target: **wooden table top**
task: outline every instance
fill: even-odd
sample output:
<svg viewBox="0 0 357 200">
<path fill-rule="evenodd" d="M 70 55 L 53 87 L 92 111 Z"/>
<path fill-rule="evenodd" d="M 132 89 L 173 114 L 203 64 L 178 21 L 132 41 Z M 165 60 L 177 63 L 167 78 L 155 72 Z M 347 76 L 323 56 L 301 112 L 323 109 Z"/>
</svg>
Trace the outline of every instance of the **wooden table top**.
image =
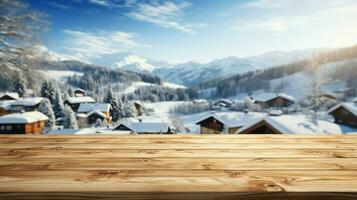
<svg viewBox="0 0 357 200">
<path fill-rule="evenodd" d="M 239 196 L 249 200 L 254 198 L 248 194 L 265 195 L 272 195 L 279 199 L 291 192 L 297 192 L 294 197 L 304 194 L 321 197 L 322 192 L 328 192 L 323 199 L 335 198 L 340 197 L 353 199 L 357 198 L 353 192 L 357 192 L 357 135 L 170 135 L 56 135 L 40 136 L 18 135 L 0 135 L 0 199 L 11 199 L 33 197 L 38 198 L 45 194 L 53 198 L 62 193 L 73 199 L 89 198 L 99 194 L 104 194 L 103 199 L 117 196 L 134 199 L 158 199 L 162 198 L 183 199 L 201 198 L 205 196 L 217 199 L 224 197 L 230 198 Z"/>
</svg>

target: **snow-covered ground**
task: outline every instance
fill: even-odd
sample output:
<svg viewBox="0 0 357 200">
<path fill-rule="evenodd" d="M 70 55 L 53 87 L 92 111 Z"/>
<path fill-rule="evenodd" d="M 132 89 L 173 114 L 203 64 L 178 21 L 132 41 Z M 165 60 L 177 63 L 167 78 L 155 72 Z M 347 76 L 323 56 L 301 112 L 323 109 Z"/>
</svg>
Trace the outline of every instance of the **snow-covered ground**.
<svg viewBox="0 0 357 200">
<path fill-rule="evenodd" d="M 120 95 L 125 94 L 129 94 L 133 93 L 138 89 L 142 87 L 154 86 L 158 87 L 159 85 L 154 84 L 145 82 L 133 82 L 121 92 L 119 92 Z M 182 89 L 186 87 L 181 85 L 166 82 L 165 81 L 161 87 L 175 89 Z"/>
<path fill-rule="evenodd" d="M 83 76 L 83 73 L 74 71 L 64 71 L 48 70 L 40 70 L 45 76 L 49 78 L 54 79 L 60 82 L 66 82 L 68 78 L 68 77 L 72 76 L 76 74 L 78 76 Z"/>
</svg>

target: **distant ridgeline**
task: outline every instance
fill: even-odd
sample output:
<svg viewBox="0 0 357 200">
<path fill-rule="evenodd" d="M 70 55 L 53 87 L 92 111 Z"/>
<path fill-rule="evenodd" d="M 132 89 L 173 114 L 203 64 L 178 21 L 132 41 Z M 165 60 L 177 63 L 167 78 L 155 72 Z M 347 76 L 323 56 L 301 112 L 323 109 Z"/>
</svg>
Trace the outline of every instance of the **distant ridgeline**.
<svg viewBox="0 0 357 200">
<path fill-rule="evenodd" d="M 304 71 L 309 63 L 308 58 L 300 61 L 263 70 L 252 71 L 244 74 L 238 74 L 227 77 L 223 77 L 203 82 L 192 87 L 194 90 L 202 90 L 212 88 L 217 88 L 216 93 L 212 96 L 213 98 L 220 97 L 228 97 L 237 95 L 237 91 L 248 93 L 260 89 L 269 89 L 271 80 L 294 74 L 300 72 Z M 316 60 L 322 65 L 353 59 L 357 59 L 357 45 L 349 48 L 342 48 L 317 55 Z M 356 79 L 357 75 L 357 62 L 352 62 L 343 66 L 332 75 L 335 78 L 345 81 L 350 84 L 353 84 L 357 87 Z"/>
</svg>

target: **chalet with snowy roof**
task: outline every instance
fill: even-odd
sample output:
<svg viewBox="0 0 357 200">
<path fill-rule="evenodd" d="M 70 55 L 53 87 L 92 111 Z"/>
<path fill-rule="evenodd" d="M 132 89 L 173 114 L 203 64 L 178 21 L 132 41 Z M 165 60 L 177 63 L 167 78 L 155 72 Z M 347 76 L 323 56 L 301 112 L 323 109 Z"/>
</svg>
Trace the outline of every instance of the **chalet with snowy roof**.
<svg viewBox="0 0 357 200">
<path fill-rule="evenodd" d="M 332 115 L 334 117 L 335 123 L 341 124 L 357 128 L 357 103 L 349 102 L 343 102 L 345 103 L 341 103 L 335 106 L 328 111 L 328 114 Z"/>
<path fill-rule="evenodd" d="M 0 116 L 6 115 L 11 113 L 11 104 L 16 101 L 12 100 L 9 100 L 7 101 L 0 101 Z"/>
<path fill-rule="evenodd" d="M 78 88 L 77 87 L 74 91 L 74 96 L 77 97 L 82 97 L 86 96 L 86 91 L 82 89 Z"/>
<path fill-rule="evenodd" d="M 87 103 L 87 104 L 91 103 L 95 103 L 95 101 L 92 97 L 86 96 L 82 97 L 71 97 L 67 98 L 64 102 L 64 104 L 66 104 L 70 106 L 74 112 L 77 112 L 78 108 L 79 110 L 80 104 Z"/>
<path fill-rule="evenodd" d="M 173 134 L 172 130 L 169 124 L 170 123 L 160 122 L 145 122 L 138 120 L 140 121 L 131 121 L 123 122 L 117 125 L 113 130 L 114 131 L 130 131 L 131 133 L 138 134 Z"/>
<path fill-rule="evenodd" d="M 96 111 L 102 112 L 104 114 L 109 118 L 110 116 L 110 112 L 112 109 L 111 105 L 108 103 L 81 103 L 77 111 L 77 113 L 88 114 L 89 112 Z"/>
<path fill-rule="evenodd" d="M 220 99 L 218 100 L 213 102 L 212 104 L 212 108 L 230 108 L 232 106 L 233 102 L 227 99 Z"/>
<path fill-rule="evenodd" d="M 40 97 L 27 97 L 25 98 L 20 98 L 15 101 L 11 103 L 10 108 L 11 112 L 19 112 L 26 111 L 24 112 L 37 111 L 39 107 L 44 98 Z"/>
<path fill-rule="evenodd" d="M 5 115 L 0 117 L 0 134 L 42 134 L 45 126 L 45 120 L 46 122 L 49 118 L 45 115 L 37 111 L 36 111 L 31 112 L 17 113 Z"/>
<path fill-rule="evenodd" d="M 264 109 L 267 108 L 277 108 L 288 107 L 294 104 L 295 100 L 295 98 L 289 95 L 282 93 L 275 94 L 273 93 L 261 93 L 263 94 L 256 95 L 252 95 L 251 98 L 254 102 L 254 103 L 258 105 L 262 108 Z"/>
<path fill-rule="evenodd" d="M 234 134 L 237 130 L 250 122 L 262 117 L 265 114 L 257 113 L 253 113 L 233 112 L 219 112 L 221 113 L 217 113 L 211 114 L 200 119 L 195 123 L 200 126 L 200 134 Z"/>
<path fill-rule="evenodd" d="M 235 134 L 340 134 L 357 133 L 357 129 L 323 120 L 318 120 L 316 124 L 311 122 L 306 116 L 302 115 L 282 115 L 280 116 L 266 116 L 260 119 L 255 120 L 239 129 Z"/>
<path fill-rule="evenodd" d="M 6 101 L 13 100 L 17 100 L 19 97 L 18 93 L 8 93 L 10 92 L 6 93 L 0 94 L 0 101 Z"/>
<path fill-rule="evenodd" d="M 102 122 L 111 123 L 110 113 L 111 109 L 112 109 L 110 104 L 104 103 L 96 103 L 92 104 L 84 103 L 85 104 L 80 104 L 80 105 L 77 112 L 77 120 L 80 128 L 84 128 L 89 127 L 95 125 L 98 121 L 99 120 Z"/>
</svg>

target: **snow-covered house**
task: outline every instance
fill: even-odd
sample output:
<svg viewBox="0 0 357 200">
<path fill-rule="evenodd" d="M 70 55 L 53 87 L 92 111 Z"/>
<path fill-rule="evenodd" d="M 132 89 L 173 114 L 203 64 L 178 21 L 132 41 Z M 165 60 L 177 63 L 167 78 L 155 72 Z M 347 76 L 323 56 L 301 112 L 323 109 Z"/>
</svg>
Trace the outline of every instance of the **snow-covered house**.
<svg viewBox="0 0 357 200">
<path fill-rule="evenodd" d="M 109 118 L 110 116 L 110 112 L 112 109 L 111 105 L 108 103 L 81 103 L 78 108 L 77 113 L 88 114 L 89 112 L 96 111 L 102 112 L 104 114 Z"/>
<path fill-rule="evenodd" d="M 230 108 L 232 106 L 233 102 L 227 99 L 220 99 L 218 100 L 213 102 L 212 104 L 212 108 Z"/>
<path fill-rule="evenodd" d="M 16 101 L 12 100 L 8 100 L 6 101 L 0 101 L 0 116 L 6 115 L 11 113 L 11 104 Z"/>
<path fill-rule="evenodd" d="M 265 115 L 264 114 L 258 113 L 248 112 L 250 113 L 236 112 L 221 112 L 217 113 L 211 114 L 200 119 L 194 124 L 196 124 L 200 126 L 200 134 L 233 134 L 240 128 L 244 126 L 252 121 L 257 120 L 255 119 L 260 118 Z"/>
<path fill-rule="evenodd" d="M 237 130 L 236 134 L 336 134 L 357 133 L 357 129 L 352 128 L 345 126 L 336 124 L 328 121 L 322 120 L 318 120 L 317 124 L 311 123 L 306 116 L 302 115 L 283 115 L 279 116 L 266 116 L 262 118 L 254 120 L 250 123 Z"/>
<path fill-rule="evenodd" d="M 112 123 L 111 122 L 110 112 L 112 109 L 111 105 L 107 103 L 81 103 L 77 111 L 77 118 L 78 124 L 80 128 L 84 128 L 92 126 L 97 124 L 99 121 L 108 124 Z"/>
<path fill-rule="evenodd" d="M 27 97 L 25 98 L 20 98 L 15 101 L 11 103 L 10 108 L 11 112 L 19 112 L 24 111 L 28 112 L 33 111 L 37 111 L 39 106 L 43 100 L 45 98 L 41 97 Z"/>
<path fill-rule="evenodd" d="M 345 103 L 341 103 L 331 108 L 328 112 L 328 114 L 332 115 L 334 117 L 335 121 L 335 123 L 342 124 L 357 128 L 357 103 L 349 102 L 343 102 Z"/>
<path fill-rule="evenodd" d="M 129 121 L 123 122 L 117 125 L 113 130 L 114 131 L 130 131 L 131 133 L 138 134 L 170 134 L 174 133 L 172 131 L 169 123 L 161 122 L 145 122 L 138 120 L 140 121 Z"/>
<path fill-rule="evenodd" d="M 288 107 L 295 103 L 295 98 L 289 95 L 282 93 L 274 94 L 276 93 L 262 93 L 257 95 L 252 95 L 251 98 L 254 102 L 254 103 L 258 105 L 262 108 L 264 109 L 267 108 L 275 108 Z"/>
<path fill-rule="evenodd" d="M 77 97 L 82 97 L 86 96 L 86 91 L 82 89 L 78 88 L 77 87 L 74 91 L 74 96 Z"/>
<path fill-rule="evenodd" d="M 8 93 L 3 93 L 1 94 L 0 92 L 0 101 L 6 101 L 13 100 L 17 100 L 19 97 L 18 93 L 10 92 L 6 92 Z"/>
<path fill-rule="evenodd" d="M 45 126 L 45 121 L 49 119 L 48 118 L 47 116 L 37 111 L 33 111 L 31 112 L 17 113 L 5 115 L 0 117 L 0 134 L 42 134 Z"/>
<path fill-rule="evenodd" d="M 70 106 L 74 112 L 77 112 L 78 108 L 79 108 L 80 104 L 85 103 L 95 103 L 95 101 L 92 97 L 86 96 L 82 97 L 67 97 L 69 98 L 65 99 L 64 104 L 66 104 Z"/>
</svg>

